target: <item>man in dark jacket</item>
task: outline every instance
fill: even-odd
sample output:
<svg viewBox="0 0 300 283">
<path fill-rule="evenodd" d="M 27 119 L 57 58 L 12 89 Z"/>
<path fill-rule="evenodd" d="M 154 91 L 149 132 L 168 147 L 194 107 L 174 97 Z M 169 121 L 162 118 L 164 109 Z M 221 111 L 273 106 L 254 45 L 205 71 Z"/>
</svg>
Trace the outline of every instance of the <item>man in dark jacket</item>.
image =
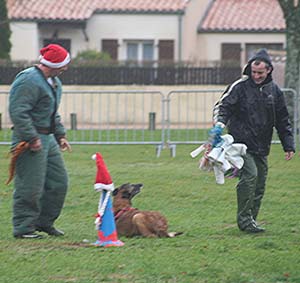
<svg viewBox="0 0 300 283">
<path fill-rule="evenodd" d="M 218 139 L 224 127 L 227 126 L 229 134 L 233 136 L 235 142 L 247 145 L 247 152 L 244 158 L 244 165 L 240 173 L 240 178 L 237 187 L 237 223 L 240 230 L 251 233 L 263 232 L 265 230 L 258 225 L 256 221 L 265 189 L 265 185 L 268 171 L 267 158 L 269 154 L 273 131 L 274 126 L 276 129 L 285 153 L 285 159 L 289 160 L 293 157 L 295 150 L 293 134 L 289 117 L 283 94 L 277 85 L 273 82 L 272 77 L 273 67 L 270 58 L 265 49 L 262 49 L 250 59 L 245 67 L 242 78 L 236 81 L 226 89 L 221 98 L 215 106 L 214 111 L 214 128 L 210 131 L 214 133 L 214 138 Z"/>
</svg>

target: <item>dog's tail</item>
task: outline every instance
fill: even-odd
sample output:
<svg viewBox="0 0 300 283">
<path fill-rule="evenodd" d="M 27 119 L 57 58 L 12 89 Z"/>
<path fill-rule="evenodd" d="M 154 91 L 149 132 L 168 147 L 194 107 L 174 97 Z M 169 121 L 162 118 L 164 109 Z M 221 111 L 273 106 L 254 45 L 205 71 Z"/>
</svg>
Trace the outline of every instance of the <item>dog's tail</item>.
<svg viewBox="0 0 300 283">
<path fill-rule="evenodd" d="M 183 234 L 183 232 L 168 232 L 168 237 L 172 238 Z"/>
</svg>

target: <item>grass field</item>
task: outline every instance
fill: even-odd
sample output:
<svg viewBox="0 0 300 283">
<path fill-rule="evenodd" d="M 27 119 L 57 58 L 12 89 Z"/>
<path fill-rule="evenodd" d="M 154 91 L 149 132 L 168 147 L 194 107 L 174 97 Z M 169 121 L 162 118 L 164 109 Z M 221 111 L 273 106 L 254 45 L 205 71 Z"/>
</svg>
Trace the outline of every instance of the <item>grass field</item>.
<svg viewBox="0 0 300 283">
<path fill-rule="evenodd" d="M 0 146 L 0 180 L 1 184 L 0 197 L 0 283 L 78 282 L 82 283 L 115 282 L 153 283 L 157 282 L 238 283 L 267 283 L 300 282 L 300 204 L 299 174 L 300 160 L 298 154 L 293 160 L 286 162 L 280 145 L 273 145 L 269 161 L 269 176 L 267 189 L 258 221 L 266 228 L 266 232 L 260 235 L 251 235 L 242 233 L 237 229 L 235 220 L 236 208 L 235 180 L 226 180 L 225 186 L 216 185 L 213 174 L 200 171 L 198 167 L 198 160 L 190 158 L 189 153 L 196 147 L 192 145 L 177 145 L 176 157 L 172 158 L 168 149 L 164 150 L 158 159 L 155 153 L 155 147 L 151 145 L 119 145 L 91 146 L 78 145 L 73 147 L 73 152 L 64 154 L 70 178 L 70 186 L 62 215 L 56 222 L 57 227 L 63 229 L 67 235 L 61 238 L 52 238 L 48 236 L 41 240 L 17 240 L 12 237 L 11 212 L 13 186 L 4 186 L 7 175 L 9 161 L 7 157 L 8 146 Z M 101 152 L 116 186 L 126 182 L 140 182 L 144 184 L 142 191 L 134 200 L 134 206 L 140 209 L 161 211 L 169 220 L 170 231 L 185 231 L 182 236 L 170 239 L 119 238 L 126 244 L 122 247 L 101 248 L 82 244 L 85 239 L 92 243 L 97 240 L 93 217 L 97 210 L 99 195 L 93 189 L 96 171 L 95 163 L 90 157 L 97 151 Z"/>
</svg>

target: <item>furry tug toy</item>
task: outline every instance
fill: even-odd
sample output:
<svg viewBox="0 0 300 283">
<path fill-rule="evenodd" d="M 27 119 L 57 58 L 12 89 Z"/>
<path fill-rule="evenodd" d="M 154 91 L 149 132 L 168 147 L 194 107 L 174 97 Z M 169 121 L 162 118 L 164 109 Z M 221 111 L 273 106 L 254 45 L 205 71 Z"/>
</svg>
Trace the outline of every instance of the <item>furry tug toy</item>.
<svg viewBox="0 0 300 283">
<path fill-rule="evenodd" d="M 11 153 L 11 159 L 9 167 L 9 177 L 7 181 L 6 180 L 6 185 L 7 185 L 11 182 L 14 177 L 15 173 L 15 169 L 17 160 L 18 157 L 29 148 L 29 143 L 24 141 L 23 141 L 19 143 L 14 147 L 12 148 Z"/>
<path fill-rule="evenodd" d="M 224 177 L 230 173 L 230 177 L 236 177 L 239 169 L 243 168 L 244 161 L 242 157 L 246 154 L 247 146 L 243 144 L 239 143 L 234 143 L 234 140 L 232 136 L 228 134 L 221 136 L 221 142 L 213 147 L 208 143 L 202 145 L 190 153 L 191 157 L 194 158 L 202 152 L 204 151 L 204 154 L 199 163 L 199 168 L 204 171 L 214 171 L 215 176 L 217 185 L 226 183 Z"/>
</svg>

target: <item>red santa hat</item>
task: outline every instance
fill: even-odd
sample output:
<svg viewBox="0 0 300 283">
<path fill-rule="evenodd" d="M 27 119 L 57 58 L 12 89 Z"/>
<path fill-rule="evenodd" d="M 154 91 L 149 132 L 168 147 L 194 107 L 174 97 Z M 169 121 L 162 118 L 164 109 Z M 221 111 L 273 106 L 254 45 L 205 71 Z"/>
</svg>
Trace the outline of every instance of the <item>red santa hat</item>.
<svg viewBox="0 0 300 283">
<path fill-rule="evenodd" d="M 40 50 L 40 54 L 41 54 L 39 58 L 40 63 L 51 68 L 59 68 L 63 67 L 69 63 L 71 59 L 69 54 L 68 51 L 61 46 L 56 44 L 50 44 Z"/>
<path fill-rule="evenodd" d="M 96 159 L 97 171 L 96 178 L 94 186 L 94 189 L 99 192 L 103 190 L 112 191 L 114 190 L 114 185 L 111 178 L 109 171 L 107 169 L 103 159 L 100 153 L 97 153 L 92 156 L 92 157 L 95 161 Z"/>
</svg>

